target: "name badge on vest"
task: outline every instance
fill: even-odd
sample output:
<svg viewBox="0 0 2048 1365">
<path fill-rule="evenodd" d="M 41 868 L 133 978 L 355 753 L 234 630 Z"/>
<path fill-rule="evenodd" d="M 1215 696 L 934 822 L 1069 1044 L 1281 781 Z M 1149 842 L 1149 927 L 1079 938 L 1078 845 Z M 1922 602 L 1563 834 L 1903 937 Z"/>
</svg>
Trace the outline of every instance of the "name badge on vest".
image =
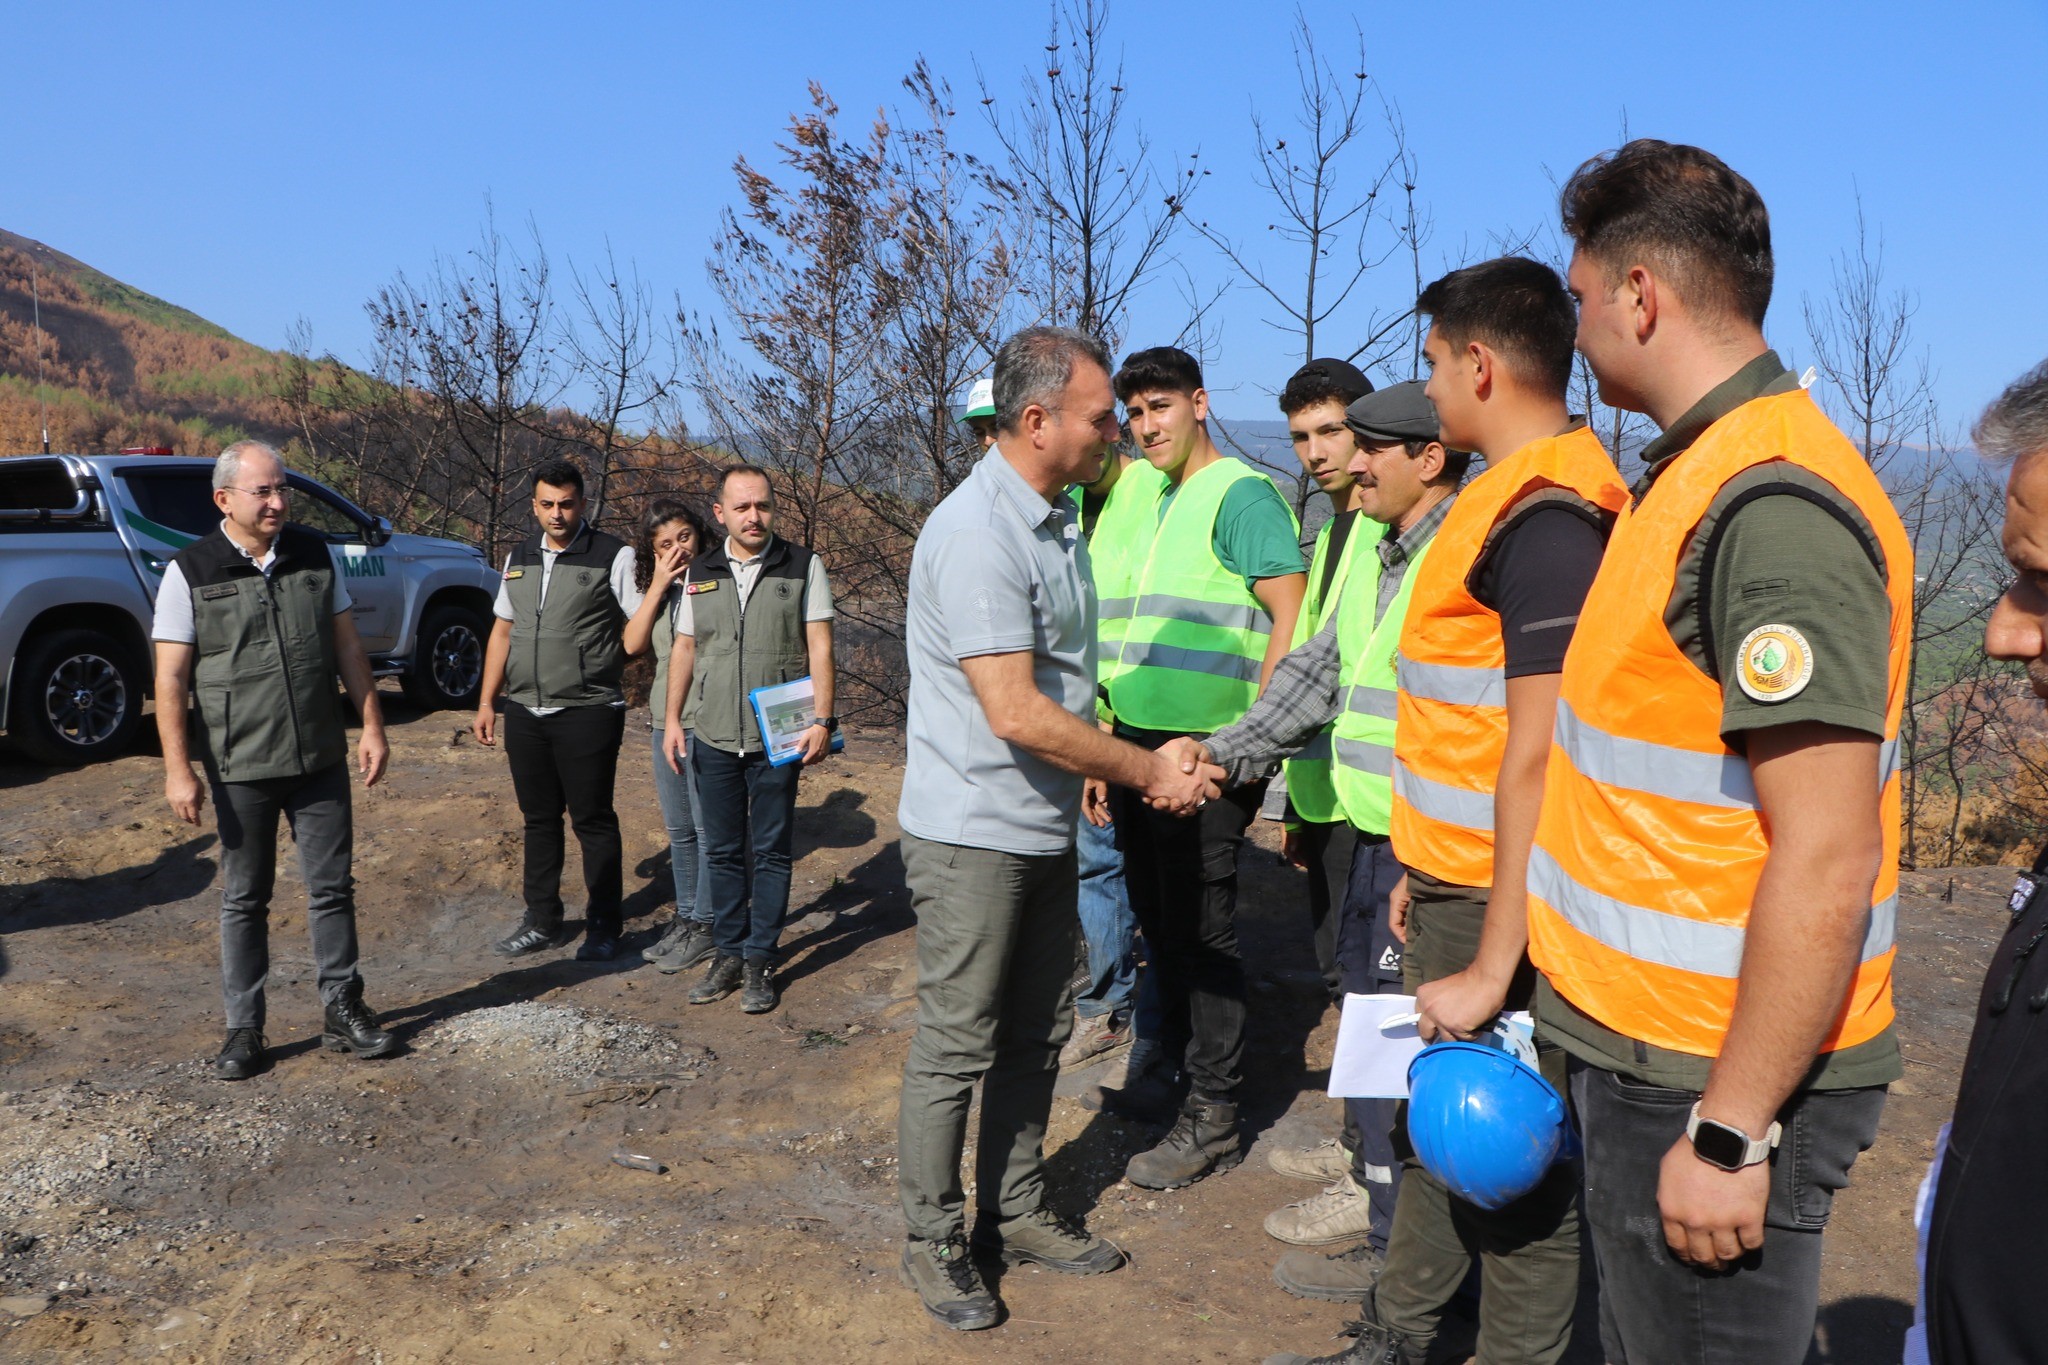
<svg viewBox="0 0 2048 1365">
<path fill-rule="evenodd" d="M 206 600 L 215 600 L 235 596 L 240 592 L 240 585 L 235 583 L 222 583 L 203 587 L 200 591 L 200 596 Z"/>
<path fill-rule="evenodd" d="M 714 591 L 720 586 L 717 580 L 701 580 L 688 583 L 685 589 L 686 595 L 694 595 Z"/>
<path fill-rule="evenodd" d="M 515 579 L 521 578 L 524 573 L 524 568 L 514 568 L 506 571 L 503 576 L 505 580 L 509 581 Z"/>
</svg>

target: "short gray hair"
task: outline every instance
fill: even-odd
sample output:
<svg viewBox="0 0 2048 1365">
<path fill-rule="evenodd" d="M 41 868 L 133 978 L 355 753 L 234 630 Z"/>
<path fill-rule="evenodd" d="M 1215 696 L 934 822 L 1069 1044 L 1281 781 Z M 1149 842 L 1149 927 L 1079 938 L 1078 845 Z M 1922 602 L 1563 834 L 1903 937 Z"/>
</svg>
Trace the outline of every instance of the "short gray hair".
<svg viewBox="0 0 2048 1365">
<path fill-rule="evenodd" d="M 1108 352 L 1101 342 L 1075 329 L 1049 326 L 1028 327 L 1010 336 L 998 350 L 994 363 L 993 397 L 997 430 L 1015 432 L 1026 408 L 1035 404 L 1056 412 L 1078 359 L 1085 359 L 1101 367 L 1106 375 L 1112 370 Z"/>
<path fill-rule="evenodd" d="M 2011 384 L 1986 410 L 1975 425 L 1973 437 L 1979 453 L 1993 460 L 2008 461 L 2048 451 L 2048 362 L 2043 362 Z"/>
<path fill-rule="evenodd" d="M 214 489 L 230 487 L 239 476 L 242 459 L 249 454 L 264 454 L 275 461 L 281 470 L 286 468 L 282 455 L 274 446 L 257 439 L 242 439 L 227 446 L 216 459 L 211 482 Z"/>
</svg>

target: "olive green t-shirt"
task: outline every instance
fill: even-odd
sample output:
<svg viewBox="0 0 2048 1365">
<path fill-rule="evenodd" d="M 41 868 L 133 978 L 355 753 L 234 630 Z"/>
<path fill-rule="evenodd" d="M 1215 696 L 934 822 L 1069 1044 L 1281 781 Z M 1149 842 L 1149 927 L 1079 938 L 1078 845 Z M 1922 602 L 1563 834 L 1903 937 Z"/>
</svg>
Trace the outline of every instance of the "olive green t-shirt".
<svg viewBox="0 0 2048 1365">
<path fill-rule="evenodd" d="M 1754 467 L 1722 488 L 1691 540 L 1664 617 L 1676 644 L 1723 688 L 1723 740 L 1740 751 L 1746 732 L 1801 721 L 1823 722 L 1884 737 L 1889 677 L 1890 608 L 1881 548 L 1869 523 L 1849 498 L 1804 468 L 1781 463 Z M 1702 1090 L 1713 1060 L 1659 1048 L 1607 1028 L 1570 1005 L 1539 976 L 1535 1004 L 1546 1033 L 1583 1060 L 1656 1085 Z M 1765 352 L 1703 398 L 1642 454 L 1651 467 L 1636 488 L 1637 497 L 1711 425 L 1752 399 L 1793 390 L 1798 383 L 1773 352 Z M 1807 684 L 1782 700 L 1758 700 L 1740 685 L 1739 655 L 1753 631 L 1787 626 L 1806 641 L 1812 662 Z M 1803 1088 L 1830 1089 L 1886 1084 L 1904 1074 L 1895 1032 L 1889 1028 L 1861 1044 L 1819 1057 Z"/>
</svg>

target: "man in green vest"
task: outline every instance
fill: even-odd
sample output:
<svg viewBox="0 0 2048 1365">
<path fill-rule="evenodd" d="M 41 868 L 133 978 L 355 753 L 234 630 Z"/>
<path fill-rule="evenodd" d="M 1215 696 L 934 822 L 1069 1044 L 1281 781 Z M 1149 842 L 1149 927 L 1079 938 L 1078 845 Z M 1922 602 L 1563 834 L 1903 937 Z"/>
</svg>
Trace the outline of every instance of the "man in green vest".
<svg viewBox="0 0 2048 1365">
<path fill-rule="evenodd" d="M 1211 754 L 1234 782 L 1249 781 L 1326 734 L 1332 737 L 1331 789 L 1337 810 L 1355 837 L 1348 881 L 1338 915 L 1337 956 L 1345 993 L 1401 993 L 1402 946 L 1390 923 L 1387 900 L 1404 873 L 1389 843 L 1395 651 L 1415 573 L 1451 505 L 1469 457 L 1445 450 L 1422 382 L 1410 381 L 1360 397 L 1347 408 L 1346 423 L 1355 446 L 1349 460 L 1367 549 L 1354 563 L 1338 600 L 1325 608 L 1323 626 L 1282 661 L 1265 693 L 1243 720 L 1185 748 L 1191 755 Z M 1282 1257 L 1273 1273 L 1283 1288 L 1306 1297 L 1356 1302 L 1373 1282 L 1387 1247 L 1401 1170 L 1392 1139 L 1396 1107 L 1391 1100 L 1347 1099 L 1343 1139 L 1303 1152 L 1275 1153 L 1272 1164 L 1283 1173 L 1326 1183 L 1324 1192 L 1277 1210 L 1265 1222 L 1278 1240 L 1308 1246 L 1365 1238 L 1335 1255 L 1293 1251 Z"/>
<path fill-rule="evenodd" d="M 1184 351 L 1164 346 L 1132 354 L 1114 378 L 1139 453 L 1166 479 L 1157 494 L 1153 537 L 1132 582 L 1133 609 L 1103 691 L 1118 735 L 1153 748 L 1189 733 L 1205 735 L 1241 718 L 1288 647 L 1306 587 L 1295 519 L 1269 478 L 1217 449 L 1207 431 L 1208 399 L 1198 362 Z M 1156 972 L 1162 1018 L 1160 1061 L 1104 1097 L 1106 1106 L 1143 1116 L 1170 1113 L 1179 1090 L 1174 1068 L 1185 1065 L 1189 1091 L 1166 1138 L 1128 1163 L 1127 1179 L 1146 1188 L 1177 1188 L 1241 1161 L 1236 1105 L 1245 1027 L 1245 974 L 1236 936 L 1237 854 L 1264 791 L 1259 783 L 1226 792 L 1187 821 L 1152 809 L 1142 797 L 1119 788 L 1111 800 L 1123 839 L 1130 898 Z"/>
<path fill-rule="evenodd" d="M 575 463 L 560 458 L 540 466 L 533 475 L 533 509 L 540 527 L 508 554 L 495 609 L 497 621 L 488 643 L 479 708 L 472 729 L 480 744 L 495 744 L 498 700 L 503 693 L 505 748 L 516 797 L 524 820 L 524 921 L 493 948 L 502 956 L 523 957 L 565 944 L 560 886 L 565 850 L 562 822 L 565 809 L 580 844 L 587 898 L 584 940 L 576 959 L 603 962 L 618 956 L 622 921 L 622 848 L 613 794 L 625 716 L 623 627 L 640 605 L 632 547 L 586 523 L 583 474 Z"/>
<path fill-rule="evenodd" d="M 835 730 L 832 592 L 823 562 L 813 551 L 774 535 L 776 505 L 768 474 L 756 466 L 737 464 L 725 469 L 713 512 L 726 531 L 724 539 L 691 562 L 676 619 L 665 708 L 665 731 L 671 764 L 689 761 L 703 805 L 706 857 L 716 950 L 701 982 L 688 993 L 690 1004 L 711 1003 L 741 989 L 744 1012 L 767 1013 L 779 1003 L 773 968 L 788 906 L 798 778 L 803 767 L 827 757 Z M 812 679 L 815 721 L 803 731 L 793 759 L 771 763 L 749 696 L 754 690 L 806 678 Z"/>
<path fill-rule="evenodd" d="M 1076 996 L 1074 1029 L 1060 1055 L 1061 1070 L 1072 1070 L 1106 1059 L 1135 1042 L 1148 1052 L 1156 1047 L 1156 1002 L 1151 991 L 1141 1004 L 1135 954 L 1136 918 L 1130 903 L 1119 831 L 1109 811 L 1106 783 L 1090 782 L 1084 790 L 1084 807 L 1077 838 L 1079 916 L 1087 955 L 1088 984 Z M 1099 692 L 1113 665 L 1135 602 L 1131 586 L 1156 528 L 1156 505 L 1166 478 L 1149 464 L 1121 450 L 1110 453 L 1096 482 L 1069 490 L 1089 552 L 1087 562 L 1098 600 L 1097 641 L 1098 715 L 1106 725 L 1109 714 Z"/>
<path fill-rule="evenodd" d="M 269 1065 L 264 1029 L 268 959 L 267 917 L 273 887 L 279 816 L 292 827 L 304 881 L 319 992 L 325 1004 L 324 1046 L 361 1057 L 383 1057 L 396 1045 L 365 1004 L 358 968 L 352 869 L 352 817 L 344 717 L 334 689 L 337 673 L 363 721 L 357 761 L 367 788 L 383 775 L 389 753 L 371 669 L 351 618 L 351 601 L 335 556 L 319 534 L 288 522 L 291 492 L 282 459 L 272 447 L 250 439 L 230 445 L 217 459 L 211 482 L 222 525 L 179 552 L 166 568 L 155 606 L 156 712 L 166 772 L 165 797 L 180 820 L 196 825 L 206 794 L 192 767 L 195 747 L 213 792 L 222 858 L 221 949 L 227 1036 L 213 1068 L 218 1079 L 245 1080 Z M 188 700 L 195 700 L 196 745 L 188 734 Z"/>
</svg>

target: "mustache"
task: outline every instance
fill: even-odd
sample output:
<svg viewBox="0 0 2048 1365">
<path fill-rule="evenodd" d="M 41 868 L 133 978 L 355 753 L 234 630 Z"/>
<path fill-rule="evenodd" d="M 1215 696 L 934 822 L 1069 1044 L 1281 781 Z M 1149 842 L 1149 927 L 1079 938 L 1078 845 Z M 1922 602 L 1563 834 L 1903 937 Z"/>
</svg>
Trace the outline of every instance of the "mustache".
<svg viewBox="0 0 2048 1365">
<path fill-rule="evenodd" d="M 2044 699 L 2048 699 L 2048 657 L 2037 657 L 2027 662 L 2026 669 L 2028 680 L 2035 694 Z"/>
</svg>

